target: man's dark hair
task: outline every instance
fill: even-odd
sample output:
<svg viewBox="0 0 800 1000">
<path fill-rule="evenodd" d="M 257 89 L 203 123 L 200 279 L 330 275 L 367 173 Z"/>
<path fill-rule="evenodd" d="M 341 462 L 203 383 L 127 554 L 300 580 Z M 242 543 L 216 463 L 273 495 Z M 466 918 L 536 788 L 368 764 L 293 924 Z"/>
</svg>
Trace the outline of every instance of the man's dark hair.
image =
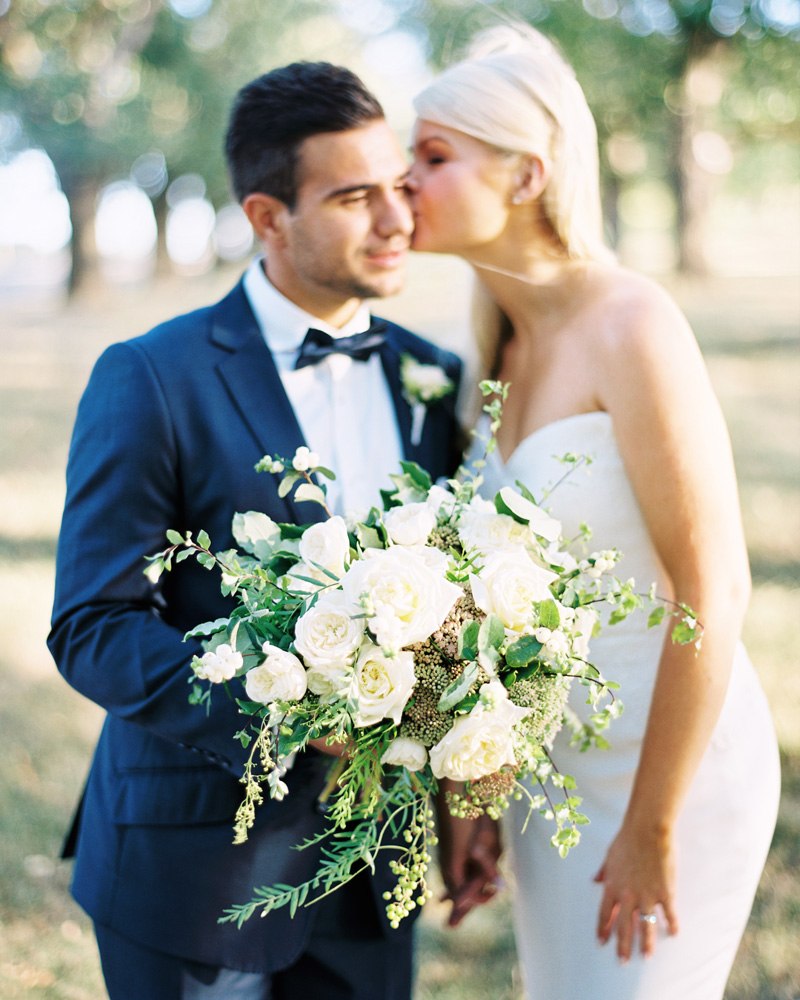
<svg viewBox="0 0 800 1000">
<path fill-rule="evenodd" d="M 384 118 L 383 108 L 357 76 L 347 69 L 324 62 L 297 62 L 264 74 L 246 85 L 239 91 L 233 105 L 225 141 L 225 152 L 234 193 L 240 202 L 249 194 L 259 192 L 274 196 L 293 209 L 296 199 L 298 183 L 297 172 L 299 146 L 307 138 L 317 134 L 350 130 Z"/>
</svg>

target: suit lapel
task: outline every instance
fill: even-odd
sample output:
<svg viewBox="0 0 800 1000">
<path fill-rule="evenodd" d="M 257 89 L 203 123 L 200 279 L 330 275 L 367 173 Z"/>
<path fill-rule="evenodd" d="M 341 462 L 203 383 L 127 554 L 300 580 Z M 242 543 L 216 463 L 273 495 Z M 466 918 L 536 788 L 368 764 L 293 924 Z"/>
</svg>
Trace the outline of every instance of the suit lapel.
<svg viewBox="0 0 800 1000">
<path fill-rule="evenodd" d="M 402 381 L 400 375 L 400 352 L 390 331 L 384 344 L 380 350 L 380 356 L 385 377 L 389 387 L 394 406 L 401 438 L 403 455 L 406 460 L 418 461 L 417 454 L 419 448 L 411 443 L 411 407 L 403 395 Z"/>
<path fill-rule="evenodd" d="M 430 405 L 426 408 L 420 441 L 415 445 L 412 441 L 412 407 L 403 395 L 400 360 L 403 352 L 395 332 L 390 328 L 386 341 L 380 351 L 380 355 L 385 375 L 394 405 L 400 432 L 404 459 L 415 462 L 432 474 L 442 467 L 443 456 L 436 454 L 437 447 L 441 447 L 441 438 L 434 432 L 437 421 L 441 419 L 442 410 L 440 406 Z"/>
<path fill-rule="evenodd" d="M 272 355 L 267 347 L 240 282 L 230 295 L 220 303 L 215 314 L 211 337 L 214 342 L 228 351 L 216 368 L 244 423 L 249 427 L 264 453 L 291 459 L 297 448 L 305 444 L 303 434 L 284 388 Z M 287 522 L 306 523 L 325 519 L 323 509 L 314 503 L 297 504 L 289 497 L 283 499 L 287 512 Z"/>
</svg>

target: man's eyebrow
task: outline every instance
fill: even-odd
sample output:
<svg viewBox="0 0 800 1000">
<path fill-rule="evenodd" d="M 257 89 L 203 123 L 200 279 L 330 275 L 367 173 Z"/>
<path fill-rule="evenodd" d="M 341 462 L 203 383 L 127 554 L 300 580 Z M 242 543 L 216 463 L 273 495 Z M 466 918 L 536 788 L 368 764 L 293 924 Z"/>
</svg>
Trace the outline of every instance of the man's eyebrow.
<svg viewBox="0 0 800 1000">
<path fill-rule="evenodd" d="M 335 189 L 330 192 L 325 196 L 325 200 L 329 200 L 344 196 L 362 192 L 368 192 L 378 187 L 378 185 L 373 183 L 362 183 Z"/>
<path fill-rule="evenodd" d="M 326 195 L 324 200 L 332 200 L 342 197 L 359 193 L 367 193 L 379 189 L 382 185 L 378 183 L 361 183 L 347 186 L 333 190 Z M 406 170 L 394 180 L 394 185 L 401 185 L 405 183 L 409 171 Z"/>
</svg>

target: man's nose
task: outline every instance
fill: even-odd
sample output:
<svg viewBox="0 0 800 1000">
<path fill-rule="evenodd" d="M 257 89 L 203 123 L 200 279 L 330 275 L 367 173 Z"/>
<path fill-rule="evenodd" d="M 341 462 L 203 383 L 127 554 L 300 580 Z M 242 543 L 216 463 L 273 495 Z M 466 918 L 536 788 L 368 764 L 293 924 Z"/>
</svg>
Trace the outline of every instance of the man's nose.
<svg viewBox="0 0 800 1000">
<path fill-rule="evenodd" d="M 410 235 L 413 231 L 413 216 L 407 194 L 405 189 L 398 189 L 387 195 L 382 204 L 381 209 L 376 219 L 376 231 L 383 236 L 388 236 L 397 234 Z"/>
</svg>

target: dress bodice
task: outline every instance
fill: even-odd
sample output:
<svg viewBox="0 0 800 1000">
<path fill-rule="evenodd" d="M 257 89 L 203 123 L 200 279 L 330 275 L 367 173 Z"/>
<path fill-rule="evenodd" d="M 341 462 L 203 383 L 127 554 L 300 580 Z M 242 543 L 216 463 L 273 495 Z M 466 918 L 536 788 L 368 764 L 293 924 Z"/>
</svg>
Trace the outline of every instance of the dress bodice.
<svg viewBox="0 0 800 1000">
<path fill-rule="evenodd" d="M 588 545 L 590 551 L 617 548 L 623 555 L 616 572 L 623 580 L 633 576 L 640 589 L 647 590 L 654 581 L 663 595 L 668 584 L 666 574 L 652 543 L 641 511 L 627 475 L 617 444 L 610 414 L 598 411 L 574 415 L 548 424 L 524 438 L 504 463 L 497 448 L 488 456 L 481 493 L 491 498 L 499 488 L 521 481 L 539 501 L 549 488 L 555 487 L 542 503 L 562 524 L 565 539 L 577 536 L 582 523 L 588 524 L 592 532 Z M 590 461 L 573 469 L 558 460 L 567 453 L 586 456 Z"/>
</svg>

